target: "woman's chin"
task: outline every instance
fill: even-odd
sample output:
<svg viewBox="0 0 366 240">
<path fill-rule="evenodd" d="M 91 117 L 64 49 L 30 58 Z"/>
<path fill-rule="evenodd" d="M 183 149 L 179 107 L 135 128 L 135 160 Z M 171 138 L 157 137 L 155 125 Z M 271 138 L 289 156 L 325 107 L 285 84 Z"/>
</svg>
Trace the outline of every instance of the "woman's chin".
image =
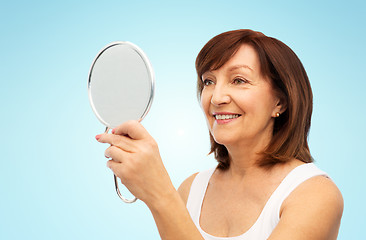
<svg viewBox="0 0 366 240">
<path fill-rule="evenodd" d="M 213 135 L 214 140 L 219 144 L 226 146 L 234 144 L 237 142 L 233 137 L 227 136 L 219 136 L 221 135 L 217 136 Z"/>
</svg>

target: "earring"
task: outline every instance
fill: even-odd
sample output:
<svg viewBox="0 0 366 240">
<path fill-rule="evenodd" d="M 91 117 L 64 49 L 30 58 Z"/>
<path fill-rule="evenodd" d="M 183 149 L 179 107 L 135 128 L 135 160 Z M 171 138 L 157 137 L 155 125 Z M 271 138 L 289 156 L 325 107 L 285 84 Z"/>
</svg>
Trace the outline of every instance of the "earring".
<svg viewBox="0 0 366 240">
<path fill-rule="evenodd" d="M 276 117 L 279 117 L 280 115 L 280 113 L 278 111 L 276 114 Z"/>
</svg>

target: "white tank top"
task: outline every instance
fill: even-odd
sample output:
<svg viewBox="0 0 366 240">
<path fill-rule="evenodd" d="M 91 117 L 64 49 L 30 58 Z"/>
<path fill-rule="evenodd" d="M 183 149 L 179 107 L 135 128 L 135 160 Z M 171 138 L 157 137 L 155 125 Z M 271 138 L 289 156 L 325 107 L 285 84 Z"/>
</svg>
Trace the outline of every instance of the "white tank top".
<svg viewBox="0 0 366 240">
<path fill-rule="evenodd" d="M 205 240 L 264 240 L 268 238 L 278 223 L 280 218 L 279 216 L 282 203 L 289 195 L 293 190 L 303 182 L 312 177 L 321 175 L 324 176 L 329 177 L 326 173 L 317 168 L 312 162 L 307 164 L 302 164 L 291 171 L 282 181 L 269 198 L 260 215 L 250 229 L 240 236 L 232 237 L 215 237 L 203 231 L 200 226 L 199 222 L 202 204 L 208 185 L 210 179 L 215 169 L 215 168 L 198 173 L 192 183 L 187 202 L 187 208 L 193 221 Z"/>
</svg>

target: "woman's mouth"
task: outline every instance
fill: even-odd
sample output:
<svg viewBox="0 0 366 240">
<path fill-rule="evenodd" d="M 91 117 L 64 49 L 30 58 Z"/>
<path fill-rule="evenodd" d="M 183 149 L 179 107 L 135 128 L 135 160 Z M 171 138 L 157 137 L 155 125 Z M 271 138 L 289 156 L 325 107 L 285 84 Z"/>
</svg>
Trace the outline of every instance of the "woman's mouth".
<svg viewBox="0 0 366 240">
<path fill-rule="evenodd" d="M 218 124 L 225 124 L 230 122 L 240 117 L 242 115 L 238 114 L 234 114 L 222 113 L 217 113 L 213 114 L 213 115 L 215 119 Z"/>
<path fill-rule="evenodd" d="M 241 115 L 237 114 L 227 114 L 221 115 L 223 114 L 216 114 L 218 115 L 214 115 L 215 119 L 217 120 L 221 120 L 232 119 L 237 118 Z"/>
</svg>

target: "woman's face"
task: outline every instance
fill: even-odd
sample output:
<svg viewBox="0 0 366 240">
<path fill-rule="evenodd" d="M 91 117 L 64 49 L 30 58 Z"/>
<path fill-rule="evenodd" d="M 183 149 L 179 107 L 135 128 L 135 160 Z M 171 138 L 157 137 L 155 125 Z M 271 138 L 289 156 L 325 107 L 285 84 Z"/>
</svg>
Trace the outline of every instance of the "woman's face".
<svg viewBox="0 0 366 240">
<path fill-rule="evenodd" d="M 209 71 L 202 75 L 202 79 L 204 86 L 201 96 L 201 105 L 206 117 L 209 129 L 216 142 L 227 146 L 235 144 L 252 144 L 263 143 L 267 145 L 272 136 L 273 130 L 274 118 L 278 112 L 281 112 L 282 105 L 271 86 L 270 80 L 260 75 L 260 63 L 257 54 L 251 46 L 247 45 L 242 45 L 236 53 L 227 63 L 217 70 Z"/>
</svg>

